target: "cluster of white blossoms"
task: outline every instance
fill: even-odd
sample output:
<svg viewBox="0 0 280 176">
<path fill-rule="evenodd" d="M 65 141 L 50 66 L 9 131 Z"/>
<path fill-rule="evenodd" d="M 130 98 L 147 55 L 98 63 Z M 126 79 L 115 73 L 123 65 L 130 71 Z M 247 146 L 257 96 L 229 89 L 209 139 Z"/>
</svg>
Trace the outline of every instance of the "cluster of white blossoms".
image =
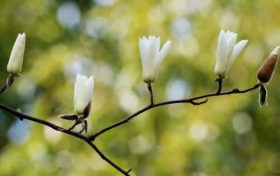
<svg viewBox="0 0 280 176">
<path fill-rule="evenodd" d="M 148 37 L 143 37 L 139 39 L 139 46 L 140 56 L 142 63 L 142 75 L 144 82 L 151 83 L 155 81 L 160 65 L 163 61 L 169 50 L 171 45 L 171 41 L 167 41 L 160 50 L 160 37 L 150 36 Z M 216 57 L 216 63 L 214 71 L 217 76 L 221 79 L 225 77 L 234 61 L 244 48 L 248 42 L 248 40 L 242 40 L 237 43 L 237 33 L 221 30 L 218 40 L 217 52 Z"/>
<path fill-rule="evenodd" d="M 91 75 L 88 79 L 86 76 L 82 75 L 77 75 L 76 78 L 74 89 L 74 111 L 76 115 L 84 115 L 86 109 L 88 112 L 86 113 L 89 113 L 92 96 L 93 92 L 94 84 L 94 77 L 92 76 Z M 7 71 L 12 77 L 17 76 L 21 73 L 25 49 L 26 37 L 25 33 L 20 33 L 17 38 L 12 49 L 7 67 Z"/>
<path fill-rule="evenodd" d="M 139 48 L 140 56 L 142 64 L 142 75 L 144 82 L 150 84 L 154 82 L 157 76 L 161 64 L 164 60 L 169 50 L 171 45 L 171 41 L 167 41 L 161 48 L 160 45 L 160 37 L 153 36 L 145 37 L 145 36 L 139 39 Z M 226 32 L 222 29 L 219 35 L 218 39 L 218 43 L 216 57 L 216 63 L 214 71 L 219 80 L 225 78 L 231 66 L 248 42 L 248 40 L 242 40 L 237 43 L 237 33 L 232 32 L 228 31 Z M 83 75 L 77 75 L 74 90 L 74 111 L 77 116 L 84 115 L 86 110 L 88 115 L 90 108 L 94 85 L 94 76 L 87 77 Z M 25 48 L 26 38 L 25 32 L 21 34 L 19 34 L 14 44 L 9 60 L 7 67 L 7 70 L 10 75 L 15 76 L 20 75 L 22 67 Z M 280 48 L 278 45 L 273 51 L 270 56 L 268 60 L 261 68 L 259 72 L 258 77 L 261 82 L 268 82 L 270 78 L 273 73 L 276 62 L 275 58 L 279 57 Z"/>
</svg>

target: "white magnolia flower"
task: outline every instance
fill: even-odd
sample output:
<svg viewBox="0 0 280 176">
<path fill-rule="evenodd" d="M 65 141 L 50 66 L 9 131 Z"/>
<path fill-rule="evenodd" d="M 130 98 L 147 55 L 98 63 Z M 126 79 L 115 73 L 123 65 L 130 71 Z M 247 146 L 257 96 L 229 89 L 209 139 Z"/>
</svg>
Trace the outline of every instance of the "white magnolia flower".
<svg viewBox="0 0 280 176">
<path fill-rule="evenodd" d="M 142 64 L 142 72 L 143 80 L 146 82 L 150 82 L 148 83 L 154 82 L 155 79 L 159 70 L 159 68 L 164 59 L 167 54 L 171 44 L 171 41 L 167 41 L 163 46 L 161 50 L 160 47 L 160 37 L 150 36 L 148 38 L 144 37 L 140 38 L 139 41 L 139 46 L 140 56 Z"/>
<path fill-rule="evenodd" d="M 77 115 L 82 115 L 87 107 L 89 105 L 90 105 L 92 97 L 94 85 L 94 77 L 92 76 L 91 75 L 88 79 L 86 76 L 82 75 L 77 75 L 76 78 L 75 86 L 74 91 L 74 110 Z"/>
<path fill-rule="evenodd" d="M 217 51 L 216 56 L 216 63 L 214 71 L 216 75 L 220 78 L 221 78 L 225 77 L 231 66 L 237 57 L 244 48 L 248 42 L 248 40 L 241 40 L 240 42 L 236 43 L 237 41 L 237 33 L 232 32 L 228 31 L 226 32 L 223 30 L 222 29 L 219 35 Z"/>
<path fill-rule="evenodd" d="M 20 34 L 19 33 L 12 49 L 9 60 L 7 67 L 7 71 L 12 74 L 15 75 L 21 74 L 20 73 L 22 68 L 24 53 L 25 49 L 26 37 L 25 33 Z"/>
</svg>

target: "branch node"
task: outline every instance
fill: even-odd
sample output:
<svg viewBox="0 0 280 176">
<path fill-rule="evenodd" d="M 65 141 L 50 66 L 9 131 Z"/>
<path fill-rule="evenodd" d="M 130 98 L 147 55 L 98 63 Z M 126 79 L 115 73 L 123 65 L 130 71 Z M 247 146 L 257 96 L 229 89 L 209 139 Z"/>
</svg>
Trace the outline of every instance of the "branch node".
<svg viewBox="0 0 280 176">
<path fill-rule="evenodd" d="M 89 135 L 88 138 L 88 140 L 92 142 L 96 139 L 96 135 Z"/>
<path fill-rule="evenodd" d="M 198 102 L 193 101 L 195 100 L 191 100 L 190 103 L 194 105 L 200 105 L 208 102 L 208 98 L 205 98 L 205 100 Z"/>
<path fill-rule="evenodd" d="M 239 93 L 241 91 L 239 89 L 235 88 L 231 91 L 234 93 Z"/>
<path fill-rule="evenodd" d="M 25 119 L 23 117 L 17 116 L 21 122 L 22 121 Z M 16 111 L 20 113 L 22 113 L 21 109 L 18 108 Z"/>
</svg>

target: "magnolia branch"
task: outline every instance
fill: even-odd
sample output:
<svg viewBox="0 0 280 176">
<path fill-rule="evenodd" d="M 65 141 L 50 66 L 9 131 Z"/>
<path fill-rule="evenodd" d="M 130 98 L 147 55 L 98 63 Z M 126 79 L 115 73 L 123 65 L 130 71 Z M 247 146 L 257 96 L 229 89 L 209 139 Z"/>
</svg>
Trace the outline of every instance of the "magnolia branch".
<svg viewBox="0 0 280 176">
<path fill-rule="evenodd" d="M 131 115 L 107 127 L 92 135 L 88 136 L 64 128 L 45 120 L 27 115 L 22 113 L 3 104 L 0 104 L 0 109 L 10 113 L 16 116 L 21 120 L 27 120 L 47 126 L 55 130 L 72 136 L 80 139 L 84 141 L 91 146 L 92 149 L 95 150 L 100 157 L 124 175 L 129 176 L 130 169 L 126 171 L 113 162 L 101 152 L 98 148 L 93 142 L 96 138 L 104 133 L 109 131 L 128 122 L 134 118 L 147 111 L 154 108 L 167 105 L 183 103 L 189 103 L 193 105 L 200 105 L 208 102 L 208 98 L 211 97 L 227 95 L 234 94 L 241 94 L 249 92 L 254 90 L 260 87 L 261 83 L 258 83 L 248 89 L 240 90 L 236 88 L 232 90 L 223 92 L 221 90 L 223 85 L 218 82 L 218 90 L 216 93 L 212 93 L 194 97 L 192 98 L 179 100 L 167 101 L 156 103 L 153 102 L 153 98 L 152 89 L 148 88 L 151 94 L 150 95 L 151 104 L 138 111 Z M 202 101 L 198 101 L 202 99 Z"/>
<path fill-rule="evenodd" d="M 20 119 L 21 120 L 27 120 L 44 125 L 49 127 L 55 130 L 72 136 L 80 139 L 84 141 L 90 145 L 92 149 L 96 151 L 96 152 L 101 158 L 112 166 L 124 175 L 129 176 L 130 169 L 127 171 L 124 170 L 112 161 L 100 151 L 98 147 L 91 141 L 89 137 L 79 133 L 66 129 L 48 121 L 40 119 L 40 118 L 33 117 L 20 112 L 3 104 L 0 103 L 0 109 L 1 109 L 14 115 Z"/>
<path fill-rule="evenodd" d="M 85 141 L 101 158 L 124 175 L 129 176 L 131 169 L 126 171 L 120 167 L 101 152 L 97 146 L 93 142 L 98 137 L 104 133 L 109 131 L 128 122 L 143 113 L 151 109 L 163 106 L 182 103 L 188 103 L 196 106 L 204 104 L 208 102 L 208 98 L 234 94 L 241 94 L 249 92 L 259 88 L 260 86 L 260 104 L 265 105 L 267 93 L 264 84 L 269 82 L 274 72 L 278 57 L 280 54 L 280 46 L 276 47 L 271 53 L 259 70 L 257 76 L 259 82 L 252 87 L 242 90 L 236 88 L 228 91 L 222 91 L 223 80 L 226 76 L 232 63 L 244 48 L 248 41 L 246 40 L 242 40 L 237 43 L 231 43 L 236 41 L 237 34 L 233 32 L 221 30 L 218 41 L 217 54 L 217 59 L 214 71 L 218 78 L 216 81 L 218 85 L 217 91 L 216 92 L 185 99 L 166 101 L 155 103 L 154 98 L 154 94 L 152 84 L 155 81 L 160 65 L 167 54 L 171 44 L 171 41 L 167 41 L 160 50 L 160 38 L 155 36 L 143 37 L 139 39 L 139 45 L 140 57 L 142 62 L 143 72 L 143 80 L 147 83 L 147 87 L 150 95 L 150 103 L 145 107 L 125 118 L 113 124 L 106 127 L 92 135 L 87 135 L 87 117 L 89 116 L 94 84 L 94 79 L 93 75 L 89 77 L 82 75 L 77 75 L 74 88 L 74 113 L 61 115 L 57 117 L 66 120 L 70 120 L 75 123 L 69 128 L 64 128 L 45 120 L 27 115 L 5 105 L 0 103 L 0 109 L 10 113 L 16 116 L 21 120 L 27 120 L 47 126 L 59 132 L 67 134 Z M 7 67 L 7 71 L 9 74 L 4 85 L 0 89 L 0 94 L 2 93 L 13 84 L 14 77 L 21 74 L 26 38 L 25 33 L 23 33 L 18 35 L 13 47 Z M 78 124 L 82 124 L 82 130 L 79 132 L 72 131 Z"/>
<path fill-rule="evenodd" d="M 208 102 L 208 98 L 210 97 L 227 95 L 232 94 L 241 94 L 249 92 L 256 89 L 260 87 L 260 85 L 262 84 L 258 83 L 248 89 L 240 90 L 236 88 L 229 91 L 221 92 L 222 86 L 221 81 L 218 81 L 218 90 L 216 93 L 212 93 L 199 96 L 187 99 L 177 100 L 160 102 L 158 103 L 153 103 L 145 107 L 131 115 L 109 126 L 90 136 L 90 139 L 93 141 L 99 136 L 104 133 L 108 131 L 124 124 L 128 122 L 132 119 L 143 113 L 148 110 L 158 107 L 168 105 L 182 103 L 189 103 L 193 105 L 200 105 Z M 198 101 L 196 100 L 200 100 L 203 99 L 202 101 Z M 152 98 L 152 93 L 151 96 Z"/>
</svg>

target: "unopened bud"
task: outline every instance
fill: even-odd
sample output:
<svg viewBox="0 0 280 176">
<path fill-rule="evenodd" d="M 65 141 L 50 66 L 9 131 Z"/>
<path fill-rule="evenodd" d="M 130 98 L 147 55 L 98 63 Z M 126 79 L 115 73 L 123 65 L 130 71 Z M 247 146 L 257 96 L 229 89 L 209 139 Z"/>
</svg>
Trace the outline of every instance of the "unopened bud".
<svg viewBox="0 0 280 176">
<path fill-rule="evenodd" d="M 265 83 L 269 82 L 273 75 L 277 62 L 277 61 L 279 54 L 280 50 L 280 46 L 279 46 L 275 48 L 268 57 L 260 68 L 257 75 L 258 79 L 263 83 Z"/>
<path fill-rule="evenodd" d="M 11 53 L 7 67 L 8 74 L 9 73 L 15 75 L 19 75 L 21 71 L 22 67 L 24 54 L 25 48 L 26 37 L 25 33 L 21 33 L 23 34 L 18 34 L 18 36 L 15 42 L 12 50 Z"/>
</svg>

